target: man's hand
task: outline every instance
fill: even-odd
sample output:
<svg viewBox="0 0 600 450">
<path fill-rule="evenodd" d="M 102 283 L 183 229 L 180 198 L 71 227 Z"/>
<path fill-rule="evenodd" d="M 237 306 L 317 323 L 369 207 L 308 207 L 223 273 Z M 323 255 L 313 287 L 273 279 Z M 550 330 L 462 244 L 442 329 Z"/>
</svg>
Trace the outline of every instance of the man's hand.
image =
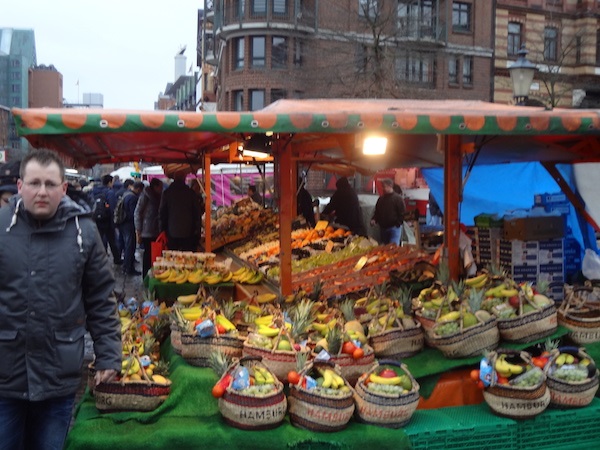
<svg viewBox="0 0 600 450">
<path fill-rule="evenodd" d="M 96 371 L 94 378 L 95 382 L 95 386 L 97 386 L 101 383 L 104 382 L 109 382 L 113 380 L 116 376 L 117 375 L 117 371 L 110 369 L 108 370 L 100 370 Z"/>
</svg>

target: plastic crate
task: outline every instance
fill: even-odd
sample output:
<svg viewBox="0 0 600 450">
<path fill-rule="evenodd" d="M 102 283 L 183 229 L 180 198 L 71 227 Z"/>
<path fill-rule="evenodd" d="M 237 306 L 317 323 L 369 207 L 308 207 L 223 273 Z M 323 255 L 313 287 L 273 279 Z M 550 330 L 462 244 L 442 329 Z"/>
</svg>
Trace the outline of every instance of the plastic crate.
<svg viewBox="0 0 600 450">
<path fill-rule="evenodd" d="M 545 449 L 584 448 L 595 449 L 600 448 L 600 427 L 599 423 L 600 413 L 600 399 L 596 398 L 587 407 L 570 409 L 548 409 L 535 418 L 518 422 L 518 445 L 512 448 L 529 449 Z"/>
<path fill-rule="evenodd" d="M 417 410 L 404 430 L 409 437 L 413 449 L 442 450 L 466 449 L 473 450 L 494 449 L 503 450 L 517 448 L 517 424 L 515 420 L 503 418 L 493 415 L 486 404 L 443 408 L 428 410 Z"/>
</svg>

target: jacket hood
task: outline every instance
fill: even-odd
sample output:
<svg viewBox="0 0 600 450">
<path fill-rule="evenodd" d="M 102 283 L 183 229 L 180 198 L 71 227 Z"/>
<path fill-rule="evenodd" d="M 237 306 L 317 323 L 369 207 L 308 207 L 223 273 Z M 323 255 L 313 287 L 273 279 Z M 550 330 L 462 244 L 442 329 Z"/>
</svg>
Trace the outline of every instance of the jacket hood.
<svg viewBox="0 0 600 450">
<path fill-rule="evenodd" d="M 79 216 L 89 216 L 91 212 L 91 205 L 80 204 L 73 200 L 66 194 L 61 200 L 54 216 L 44 225 L 50 229 L 59 229 L 64 228 L 67 221 L 75 217 L 76 228 L 78 232 L 76 237 L 80 250 L 83 251 L 82 244 L 82 231 L 79 225 Z M 17 224 L 18 220 L 24 220 L 30 223 L 33 219 L 24 209 L 21 196 L 22 195 L 18 194 L 10 198 L 9 207 L 12 213 L 12 218 L 9 226 L 6 231 L 9 232 Z"/>
<path fill-rule="evenodd" d="M 351 187 L 347 178 L 345 177 L 341 177 L 343 178 L 338 179 L 336 183 L 336 187 L 339 189 L 344 189 L 349 188 Z"/>
</svg>

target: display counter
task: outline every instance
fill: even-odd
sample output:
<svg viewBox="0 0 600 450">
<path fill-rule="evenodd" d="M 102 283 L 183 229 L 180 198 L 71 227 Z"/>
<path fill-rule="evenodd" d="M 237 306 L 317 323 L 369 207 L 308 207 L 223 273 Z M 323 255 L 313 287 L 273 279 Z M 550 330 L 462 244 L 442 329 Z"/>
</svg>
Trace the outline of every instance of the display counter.
<svg viewBox="0 0 600 450">
<path fill-rule="evenodd" d="M 549 409 L 534 419 L 519 421 L 494 416 L 485 402 L 476 403 L 475 397 L 471 401 L 477 404 L 426 409 L 426 402 L 443 395 L 447 400 L 456 397 L 455 387 L 460 377 L 446 375 L 459 368 L 474 367 L 479 359 L 447 360 L 437 350 L 428 349 L 404 361 L 421 385 L 422 401 L 406 428 L 394 430 L 358 423 L 353 419 L 344 431 L 333 433 L 318 433 L 293 427 L 287 417 L 279 428 L 265 431 L 243 431 L 226 425 L 221 419 L 217 401 L 210 394 L 217 377 L 210 368 L 194 368 L 173 352 L 168 340 L 162 346 L 163 355 L 171 364 L 172 391 L 170 397 L 155 411 L 147 413 L 100 413 L 96 408 L 92 397 L 87 392 L 78 407 L 74 424 L 66 443 L 66 449 L 163 449 L 167 448 L 256 449 L 358 449 L 371 448 L 400 450 L 406 448 L 434 449 L 579 448 L 598 448 L 600 444 L 600 427 L 596 424 L 600 413 L 600 400 L 596 399 L 586 408 L 563 410 Z M 588 345 L 585 350 L 596 360 L 600 360 L 600 343 Z M 562 335 L 566 332 L 561 327 L 553 337 Z M 525 344 L 510 347 L 524 348 Z"/>
</svg>

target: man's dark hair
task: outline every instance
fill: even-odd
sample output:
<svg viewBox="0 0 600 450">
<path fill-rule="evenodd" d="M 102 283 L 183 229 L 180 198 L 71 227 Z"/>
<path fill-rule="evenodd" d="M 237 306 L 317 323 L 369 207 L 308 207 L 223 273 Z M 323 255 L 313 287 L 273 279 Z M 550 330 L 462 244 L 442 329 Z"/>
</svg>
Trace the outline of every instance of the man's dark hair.
<svg viewBox="0 0 600 450">
<path fill-rule="evenodd" d="M 108 186 L 109 183 L 113 181 L 113 177 L 109 174 L 102 176 L 102 185 L 107 186 Z"/>
<path fill-rule="evenodd" d="M 137 181 L 133 183 L 133 189 L 138 190 L 140 191 L 144 189 L 144 183 L 140 181 Z"/>
<path fill-rule="evenodd" d="M 158 178 L 153 178 L 150 182 L 150 186 L 152 187 L 161 186 L 163 185 L 163 182 Z"/>
<path fill-rule="evenodd" d="M 126 189 L 130 188 L 128 187 L 134 184 L 134 181 L 131 179 L 126 179 L 123 184 L 123 187 Z"/>
<path fill-rule="evenodd" d="M 58 165 L 60 173 L 61 181 L 65 181 L 65 167 L 63 162 L 55 152 L 45 149 L 39 149 L 37 150 L 32 150 L 25 156 L 21 162 L 19 174 L 22 180 L 24 176 L 25 168 L 29 162 L 33 160 L 38 162 L 41 166 L 46 167 L 52 163 L 56 163 Z"/>
<path fill-rule="evenodd" d="M 256 186 L 254 185 L 249 185 L 248 189 L 253 193 L 256 193 L 257 189 L 256 191 Z"/>
</svg>

